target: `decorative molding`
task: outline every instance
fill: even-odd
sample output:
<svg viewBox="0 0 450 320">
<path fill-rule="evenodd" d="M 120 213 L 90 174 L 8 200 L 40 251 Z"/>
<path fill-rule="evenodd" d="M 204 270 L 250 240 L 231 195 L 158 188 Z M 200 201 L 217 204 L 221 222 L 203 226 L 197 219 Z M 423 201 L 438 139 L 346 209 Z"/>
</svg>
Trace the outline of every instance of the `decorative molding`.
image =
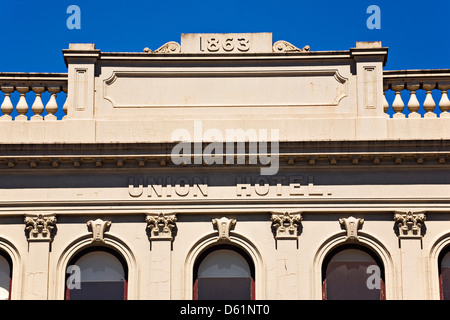
<svg viewBox="0 0 450 320">
<path fill-rule="evenodd" d="M 280 41 L 275 42 L 273 46 L 273 52 L 285 52 L 289 53 L 294 52 L 309 52 L 310 50 L 310 46 L 306 46 L 301 49 L 284 40 L 280 40 Z"/>
<path fill-rule="evenodd" d="M 297 239 L 298 235 L 298 229 L 301 222 L 303 218 L 300 211 L 292 212 L 286 211 L 288 212 L 271 212 L 272 214 L 271 218 L 272 224 L 272 228 L 275 233 L 275 239 Z"/>
<path fill-rule="evenodd" d="M 88 154 L 77 157 L 70 155 L 44 155 L 36 158 L 29 156 L 6 156 L 0 157 L 0 170 L 9 170 L 13 168 L 19 170 L 32 168 L 36 170 L 66 170 L 69 168 L 74 168 L 82 170 L 94 168 L 98 170 L 104 168 L 108 169 L 115 168 L 135 168 L 147 166 L 158 167 L 166 166 L 172 160 L 165 155 L 153 155 L 149 153 L 148 155 L 129 155 L 125 154 L 115 155 L 99 155 L 94 157 Z M 436 151 L 428 154 L 418 153 L 388 154 L 367 152 L 363 152 L 355 155 L 351 153 L 338 153 L 326 152 L 319 154 L 297 152 L 299 153 L 285 155 L 280 153 L 279 157 L 280 161 L 280 166 L 284 164 L 289 165 L 313 166 L 319 163 L 323 165 L 327 164 L 335 166 L 390 166 L 392 165 L 408 167 L 424 164 L 437 166 L 448 165 L 449 152 Z M 194 155 L 190 156 L 194 159 Z M 126 159 L 128 161 L 120 161 Z"/>
<path fill-rule="evenodd" d="M 398 238 L 422 238 L 423 234 L 422 233 L 422 228 L 426 217 L 424 212 L 418 212 L 408 211 L 406 212 L 394 211 L 394 220 L 398 228 Z"/>
<path fill-rule="evenodd" d="M 159 213 L 157 214 L 151 214 L 147 215 L 146 220 L 147 224 L 148 224 L 147 228 L 150 229 L 150 233 L 149 240 L 173 240 L 173 236 L 174 236 L 173 232 L 175 227 L 176 227 L 176 223 L 177 219 L 175 214 L 169 214 Z"/>
<path fill-rule="evenodd" d="M 160 47 L 151 53 L 156 54 L 161 54 L 180 53 L 181 51 L 181 47 L 179 43 L 172 41 L 170 41 Z"/>
<path fill-rule="evenodd" d="M 26 226 L 25 228 L 27 233 L 27 237 L 28 241 L 47 241 L 51 242 L 53 238 L 54 234 L 54 229 L 56 225 L 57 220 L 55 216 L 45 216 L 41 214 L 36 215 L 38 216 L 26 216 L 24 220 Z"/>
<path fill-rule="evenodd" d="M 341 218 L 339 219 L 339 223 L 345 228 L 347 232 L 346 239 L 350 241 L 359 240 L 358 233 L 359 228 L 361 228 L 364 222 L 364 219 L 360 218 L 356 218 L 352 216 L 351 216 L 347 218 Z"/>
<path fill-rule="evenodd" d="M 230 240 L 230 231 L 236 224 L 236 219 L 230 219 L 226 217 L 223 217 L 219 219 L 212 219 L 213 226 L 217 227 L 218 233 L 218 241 L 223 241 Z"/>
<path fill-rule="evenodd" d="M 111 103 L 111 108 L 176 108 L 181 107 L 260 107 L 329 106 L 337 106 L 342 99 L 348 96 L 348 79 L 339 73 L 339 69 L 332 68 L 319 70 L 286 70 L 281 73 L 279 69 L 255 70 L 248 69 L 238 70 L 216 70 L 212 72 L 197 70 L 139 71 L 113 70 L 111 75 L 103 80 L 103 98 Z M 286 95 L 279 90 L 271 92 L 271 99 L 262 99 L 260 95 L 247 95 L 246 99 L 225 96 L 222 102 L 201 93 L 207 90 L 215 94 L 223 94 L 222 89 L 213 84 L 231 76 L 237 79 L 227 85 L 229 90 L 237 90 L 243 86 L 258 82 L 258 78 L 264 78 L 273 76 L 282 77 L 295 77 L 296 81 L 286 83 L 284 90 L 297 93 L 285 101 Z M 190 81 L 189 77 L 207 78 L 211 80 L 198 87 L 199 92 L 195 94 L 182 88 L 183 84 Z M 129 85 L 133 82 L 133 91 L 143 91 L 144 95 L 130 99 L 124 96 L 121 88 Z M 316 97 L 298 93 L 298 87 L 312 85 L 323 94 Z M 167 79 L 172 77 L 181 78 L 176 84 L 168 84 L 161 87 L 161 79 Z M 159 94 L 161 90 L 172 92 L 162 100 Z M 183 98 L 187 93 L 193 97 L 187 101 Z M 169 53 L 155 51 L 152 53 Z"/>
<path fill-rule="evenodd" d="M 171 158 L 167 156 L 166 150 L 174 147 L 176 143 L 128 143 L 115 144 L 103 143 L 89 143 L 79 144 L 71 143 L 63 144 L 64 148 L 58 144 L 0 144 L 0 171 L 23 170 L 29 170 L 34 164 L 33 171 L 50 170 L 63 171 L 68 169 L 87 170 L 102 170 L 102 169 L 151 167 L 156 168 L 171 164 Z M 414 168 L 420 165 L 434 166 L 442 168 L 450 164 L 450 145 L 447 141 L 431 140 L 425 141 L 430 150 L 425 150 L 424 145 L 415 140 L 405 141 L 396 141 L 379 140 L 371 142 L 370 148 L 361 141 L 320 141 L 279 143 L 279 160 L 281 166 L 288 165 L 289 160 L 296 166 L 306 167 L 319 165 L 340 166 L 384 166 L 391 167 L 395 165 L 410 168 Z M 126 159 L 122 167 L 118 166 L 120 159 Z M 101 167 L 96 166 L 98 159 L 103 163 Z M 359 157 L 359 162 L 353 163 L 355 157 Z M 193 160 L 195 156 L 193 152 L 190 156 Z M 203 166 L 193 164 L 190 166 Z M 16 150 L 21 150 L 20 154 Z"/>
<path fill-rule="evenodd" d="M 105 242 L 104 235 L 105 233 L 111 225 L 111 221 L 106 221 L 101 219 L 97 219 L 95 220 L 89 220 L 87 223 L 88 228 L 90 228 L 93 236 L 92 241 L 93 242 Z"/>
</svg>

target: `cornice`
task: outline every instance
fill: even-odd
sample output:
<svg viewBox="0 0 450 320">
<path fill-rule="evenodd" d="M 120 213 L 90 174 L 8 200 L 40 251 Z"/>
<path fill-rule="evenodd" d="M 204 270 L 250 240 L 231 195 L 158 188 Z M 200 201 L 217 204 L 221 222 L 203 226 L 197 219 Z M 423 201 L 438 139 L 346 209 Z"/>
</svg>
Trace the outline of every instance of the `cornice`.
<svg viewBox="0 0 450 320">
<path fill-rule="evenodd" d="M 280 167 L 348 167 L 352 168 L 365 166 L 402 167 L 426 167 L 447 166 L 450 162 L 450 140 L 413 140 L 409 141 L 397 140 L 387 141 L 319 141 L 297 142 L 280 142 L 278 151 Z M 62 144 L 0 144 L 0 170 L 45 169 L 104 169 L 156 167 L 186 167 L 173 164 L 171 160 L 171 151 L 177 143 L 98 143 L 76 144 L 64 143 Z M 255 165 L 212 165 L 192 164 L 188 167 L 232 168 L 253 166 Z M 204 143 L 202 150 L 209 144 Z M 191 154 L 192 160 L 196 154 Z"/>
<path fill-rule="evenodd" d="M 121 60 L 129 62 L 130 60 L 141 61 L 156 61 L 160 60 L 169 61 L 182 61 L 191 60 L 193 61 L 200 60 L 204 61 L 219 60 L 290 60 L 335 59 L 352 59 L 351 51 L 301 51 L 297 52 L 283 52 L 261 53 L 229 53 L 223 54 L 183 53 L 165 53 L 152 55 L 145 52 L 101 52 L 99 60 L 102 61 L 121 61 Z"/>
</svg>

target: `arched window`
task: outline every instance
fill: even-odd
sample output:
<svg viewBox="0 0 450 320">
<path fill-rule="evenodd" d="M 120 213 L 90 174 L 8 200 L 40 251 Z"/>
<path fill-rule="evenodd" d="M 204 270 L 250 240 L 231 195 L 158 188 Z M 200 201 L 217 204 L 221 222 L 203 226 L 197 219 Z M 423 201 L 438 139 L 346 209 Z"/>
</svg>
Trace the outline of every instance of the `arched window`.
<svg viewBox="0 0 450 320">
<path fill-rule="evenodd" d="M 122 257 L 116 252 L 108 248 L 100 247 L 95 247 L 83 251 L 75 256 L 68 265 L 66 271 L 66 299 L 75 300 L 123 300 L 127 299 L 127 274 L 128 272 L 126 264 Z"/>
<path fill-rule="evenodd" d="M 215 246 L 204 251 L 197 260 L 194 269 L 194 299 L 203 300 L 224 300 L 228 299 L 237 300 L 250 300 L 254 299 L 254 265 L 250 258 L 244 251 L 232 246 Z"/>
<path fill-rule="evenodd" d="M 323 299 L 332 300 L 385 300 L 384 269 L 380 259 L 370 250 L 362 246 L 343 246 L 334 250 L 327 255 L 322 268 L 322 293 Z"/>
<path fill-rule="evenodd" d="M 450 247 L 446 247 L 442 252 L 439 257 L 438 261 L 439 265 L 439 274 L 440 292 L 440 296 L 441 300 L 450 300 Z"/>
<path fill-rule="evenodd" d="M 11 296 L 12 262 L 8 254 L 0 250 L 0 300 L 9 300 Z"/>
</svg>

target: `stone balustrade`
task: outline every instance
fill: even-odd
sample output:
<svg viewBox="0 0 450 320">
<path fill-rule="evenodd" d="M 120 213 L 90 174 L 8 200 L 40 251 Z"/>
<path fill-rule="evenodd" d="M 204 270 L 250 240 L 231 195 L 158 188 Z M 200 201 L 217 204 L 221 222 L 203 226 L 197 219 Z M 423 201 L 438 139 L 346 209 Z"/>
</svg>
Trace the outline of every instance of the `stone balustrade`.
<svg viewBox="0 0 450 320">
<path fill-rule="evenodd" d="M 0 101 L 2 101 L 0 108 L 2 113 L 0 120 L 7 121 L 44 121 L 62 119 L 67 113 L 67 74 L 61 73 L 0 73 Z M 48 100 L 44 102 L 42 98 L 45 92 L 48 92 Z M 59 98 L 60 93 L 66 93 L 65 97 Z M 18 101 L 12 98 L 13 95 L 19 96 Z M 62 108 L 58 114 L 63 116 L 57 117 L 58 108 Z M 62 107 L 57 105 L 59 100 Z"/>
<path fill-rule="evenodd" d="M 392 116 L 392 118 L 450 118 L 450 101 L 447 94 L 450 87 L 450 69 L 438 69 L 436 70 L 412 70 L 384 71 L 383 78 L 384 104 L 383 102 L 384 112 Z"/>
</svg>

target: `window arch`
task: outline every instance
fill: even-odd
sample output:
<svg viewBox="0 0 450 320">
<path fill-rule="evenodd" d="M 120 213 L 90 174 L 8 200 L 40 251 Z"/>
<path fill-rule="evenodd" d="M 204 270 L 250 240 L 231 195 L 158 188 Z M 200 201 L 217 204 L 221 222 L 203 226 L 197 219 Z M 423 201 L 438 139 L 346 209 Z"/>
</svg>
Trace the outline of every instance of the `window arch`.
<svg viewBox="0 0 450 320">
<path fill-rule="evenodd" d="M 438 259 L 439 278 L 440 298 L 442 300 L 450 300 L 450 246 L 446 246 L 441 252 Z"/>
<path fill-rule="evenodd" d="M 10 300 L 11 296 L 12 273 L 12 263 L 11 259 L 7 253 L 1 250 L 0 251 L 0 300 Z"/>
<path fill-rule="evenodd" d="M 127 289 L 128 269 L 125 261 L 116 251 L 106 247 L 91 247 L 80 252 L 72 258 L 66 269 L 66 283 L 65 298 L 72 300 L 127 300 Z"/>
<path fill-rule="evenodd" d="M 218 245 L 207 249 L 199 256 L 194 266 L 194 273 L 193 296 L 195 300 L 224 300 L 228 299 L 239 300 L 253 300 L 255 296 L 254 270 L 254 266 L 253 262 L 246 252 L 239 248 L 229 245 Z"/>
<path fill-rule="evenodd" d="M 322 298 L 329 300 L 385 300 L 384 268 L 380 259 L 370 250 L 364 246 L 354 245 L 343 245 L 331 251 L 326 257 L 322 266 Z"/>
</svg>

